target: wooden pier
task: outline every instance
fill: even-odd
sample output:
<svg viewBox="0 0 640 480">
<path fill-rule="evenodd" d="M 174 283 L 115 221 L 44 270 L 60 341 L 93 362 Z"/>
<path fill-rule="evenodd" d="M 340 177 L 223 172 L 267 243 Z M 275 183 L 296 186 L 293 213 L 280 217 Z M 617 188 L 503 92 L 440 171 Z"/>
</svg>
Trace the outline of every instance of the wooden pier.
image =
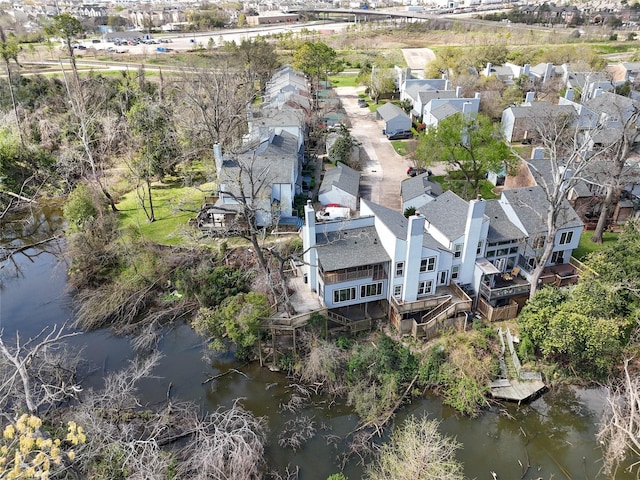
<svg viewBox="0 0 640 480">
<path fill-rule="evenodd" d="M 505 335 L 500 327 L 499 332 L 502 354 L 500 361 L 500 366 L 502 378 L 493 381 L 490 387 L 491 395 L 495 398 L 511 401 L 521 402 L 530 400 L 542 393 L 546 388 L 545 384 L 542 380 L 540 373 L 527 371 L 523 369 L 514 347 L 513 342 L 513 338 L 508 328 L 506 334 L 508 349 L 508 353 L 504 339 Z"/>
</svg>

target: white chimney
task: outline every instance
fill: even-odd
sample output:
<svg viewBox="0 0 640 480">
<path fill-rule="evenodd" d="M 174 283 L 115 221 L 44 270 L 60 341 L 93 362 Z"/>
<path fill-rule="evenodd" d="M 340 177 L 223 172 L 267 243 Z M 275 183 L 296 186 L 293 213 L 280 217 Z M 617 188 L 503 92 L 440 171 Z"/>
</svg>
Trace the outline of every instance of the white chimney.
<svg viewBox="0 0 640 480">
<path fill-rule="evenodd" d="M 603 92 L 604 91 L 600 88 L 596 88 L 593 95 L 593 98 L 599 97 Z"/>
<path fill-rule="evenodd" d="M 490 62 L 488 62 L 486 66 L 485 72 L 485 76 L 489 77 L 491 75 L 492 63 Z"/>
<path fill-rule="evenodd" d="M 543 78 L 543 83 L 548 81 L 550 79 L 554 72 L 554 68 L 553 63 L 547 63 L 545 67 L 545 70 Z"/>
<path fill-rule="evenodd" d="M 528 64 L 524 64 L 522 74 L 527 76 L 527 78 L 530 74 L 530 64 L 526 63 Z"/>
<path fill-rule="evenodd" d="M 422 252 L 425 218 L 420 215 L 411 215 L 408 220 L 407 232 L 406 255 L 404 259 L 404 276 L 403 278 L 404 286 L 402 294 L 402 300 L 406 302 L 417 301 L 417 291 L 419 278 L 420 260 L 422 256 Z"/>
<path fill-rule="evenodd" d="M 523 103 L 531 105 L 535 99 L 535 92 L 529 91 L 531 92 L 527 92 L 525 98 L 525 102 Z"/>
<path fill-rule="evenodd" d="M 216 142 L 213 147 L 215 163 L 216 165 L 216 172 L 218 177 L 220 177 L 220 173 L 222 169 L 223 163 L 223 158 L 221 145 L 217 142 Z"/>
<path fill-rule="evenodd" d="M 456 98 L 461 98 L 462 94 L 462 88 L 461 86 L 457 86 L 455 92 Z"/>
<path fill-rule="evenodd" d="M 303 257 L 304 263 L 303 270 L 305 273 L 309 287 L 312 291 L 316 291 L 317 287 L 317 273 L 318 269 L 317 262 L 317 252 L 315 247 L 316 243 L 316 233 L 315 212 L 311 202 L 309 199 L 304 208 L 305 222 L 303 226 L 303 245 L 304 253 Z"/>
<path fill-rule="evenodd" d="M 471 102 L 467 101 L 468 102 L 464 102 L 462 106 L 462 112 L 464 116 L 470 115 L 472 112 L 473 114 L 472 109 L 473 105 Z"/>
<path fill-rule="evenodd" d="M 483 221 L 486 203 L 479 195 L 478 198 L 473 200 L 469 201 L 465 230 L 459 278 L 459 283 L 472 283 L 475 266 L 478 245 L 481 239 Z"/>
</svg>

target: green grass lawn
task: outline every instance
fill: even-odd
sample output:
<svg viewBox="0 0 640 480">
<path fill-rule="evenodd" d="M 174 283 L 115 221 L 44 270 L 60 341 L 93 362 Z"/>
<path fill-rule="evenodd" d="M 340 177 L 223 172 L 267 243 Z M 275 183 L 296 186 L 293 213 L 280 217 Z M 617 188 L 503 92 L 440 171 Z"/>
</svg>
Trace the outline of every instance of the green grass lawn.
<svg viewBox="0 0 640 480">
<path fill-rule="evenodd" d="M 353 87 L 357 86 L 356 81 L 357 75 L 353 74 L 347 74 L 343 75 L 338 75 L 330 76 L 329 79 L 333 87 Z"/>
<path fill-rule="evenodd" d="M 399 155 L 404 156 L 408 154 L 407 142 L 402 140 L 392 140 L 394 141 L 390 141 L 390 142 L 394 149 Z"/>
<path fill-rule="evenodd" d="M 120 219 L 120 225 L 122 229 L 134 228 L 141 236 L 147 240 L 161 244 L 170 245 L 185 243 L 185 233 L 192 228 L 188 225 L 189 220 L 195 218 L 204 200 L 204 194 L 207 190 L 207 185 L 201 185 L 199 189 L 168 183 L 153 183 L 152 190 L 155 218 L 155 222 L 149 223 L 137 197 L 135 191 L 127 193 L 118 204 Z"/>
<path fill-rule="evenodd" d="M 605 232 L 603 235 L 603 243 L 602 245 L 594 243 L 590 240 L 594 232 L 590 230 L 584 230 L 581 236 L 578 248 L 573 251 L 573 256 L 582 262 L 589 253 L 600 250 L 606 245 L 612 244 L 616 242 L 619 234 L 615 232 Z"/>
</svg>

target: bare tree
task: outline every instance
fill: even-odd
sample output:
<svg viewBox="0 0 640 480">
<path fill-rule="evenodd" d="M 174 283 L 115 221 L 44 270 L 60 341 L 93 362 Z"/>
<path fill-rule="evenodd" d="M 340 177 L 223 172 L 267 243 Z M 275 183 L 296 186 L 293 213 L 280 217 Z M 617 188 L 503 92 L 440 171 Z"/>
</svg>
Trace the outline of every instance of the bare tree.
<svg viewBox="0 0 640 480">
<path fill-rule="evenodd" d="M 621 125 L 610 133 L 608 137 L 612 139 L 606 146 L 608 153 L 604 156 L 607 166 L 602 183 L 605 189 L 605 196 L 601 204 L 601 209 L 597 224 L 591 240 L 596 243 L 603 243 L 603 234 L 607 226 L 613 205 L 618 201 L 621 189 L 632 174 L 636 170 L 635 166 L 631 167 L 627 163 L 638 138 L 638 119 L 640 115 L 640 106 L 633 102 L 631 112 L 620 112 Z"/>
<path fill-rule="evenodd" d="M 620 463 L 629 457 L 633 457 L 629 470 L 637 470 L 640 465 L 640 376 L 637 372 L 632 373 L 630 365 L 633 358 L 624 360 L 622 376 L 609 385 L 605 409 L 598 433 L 597 438 L 603 447 L 603 457 L 605 473 L 610 474 L 616 471 Z"/>
<path fill-rule="evenodd" d="M 62 341 L 79 333 L 64 333 L 64 325 L 58 328 L 55 324 L 51 329 L 45 328 L 24 343 L 17 332 L 15 345 L 7 345 L 0 334 L 0 405 L 3 411 L 26 409 L 29 413 L 38 414 L 42 407 L 51 408 L 64 401 L 76 397 L 81 389 L 75 378 L 75 372 L 79 359 L 77 355 L 69 355 L 62 347 Z"/>
<path fill-rule="evenodd" d="M 541 219 L 545 228 L 540 232 L 530 232 L 531 248 L 542 253 L 536 258 L 536 265 L 532 273 L 530 297 L 534 297 L 538 284 L 538 280 L 552 255 L 556 234 L 565 222 L 570 208 L 567 199 L 567 194 L 577 183 L 588 179 L 586 172 L 590 163 L 607 154 L 608 148 L 603 148 L 597 151 L 592 151 L 590 142 L 585 138 L 584 133 L 577 125 L 575 115 L 556 115 L 536 124 L 537 133 L 546 155 L 545 161 L 525 159 L 516 150 L 511 150 L 519 159 L 527 164 L 537 183 L 542 189 L 547 202 L 544 211 L 540 211 L 540 205 L 528 205 Z M 601 131 L 601 126 L 589 132 L 594 135 Z"/>
<path fill-rule="evenodd" d="M 177 85 L 177 89 L 179 101 L 177 104 L 185 110 L 177 116 L 182 120 L 182 128 L 185 132 L 185 136 L 190 139 L 192 144 L 200 148 L 212 149 L 215 143 L 219 143 L 227 147 L 235 143 L 245 131 L 247 118 L 246 113 L 247 106 L 252 100 L 256 92 L 252 81 L 247 72 L 228 63 L 219 65 L 215 68 L 194 66 L 185 68 L 182 72 L 180 81 Z"/>
</svg>

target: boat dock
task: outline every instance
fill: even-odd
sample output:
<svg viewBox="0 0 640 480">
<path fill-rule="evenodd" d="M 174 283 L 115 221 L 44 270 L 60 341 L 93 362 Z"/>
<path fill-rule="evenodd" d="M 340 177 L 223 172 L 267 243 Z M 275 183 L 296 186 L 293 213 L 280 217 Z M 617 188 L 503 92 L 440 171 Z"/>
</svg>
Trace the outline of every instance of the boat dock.
<svg viewBox="0 0 640 480">
<path fill-rule="evenodd" d="M 518 403 L 532 399 L 541 393 L 546 389 L 546 385 L 542 380 L 541 374 L 537 372 L 525 371 L 522 367 L 519 359 L 513 345 L 513 338 L 508 328 L 505 334 L 500 327 L 498 331 L 502 348 L 502 354 L 500 361 L 501 378 L 494 380 L 491 384 L 491 393 L 492 397 L 505 400 L 518 402 Z M 505 336 L 507 341 L 505 346 Z"/>
</svg>

